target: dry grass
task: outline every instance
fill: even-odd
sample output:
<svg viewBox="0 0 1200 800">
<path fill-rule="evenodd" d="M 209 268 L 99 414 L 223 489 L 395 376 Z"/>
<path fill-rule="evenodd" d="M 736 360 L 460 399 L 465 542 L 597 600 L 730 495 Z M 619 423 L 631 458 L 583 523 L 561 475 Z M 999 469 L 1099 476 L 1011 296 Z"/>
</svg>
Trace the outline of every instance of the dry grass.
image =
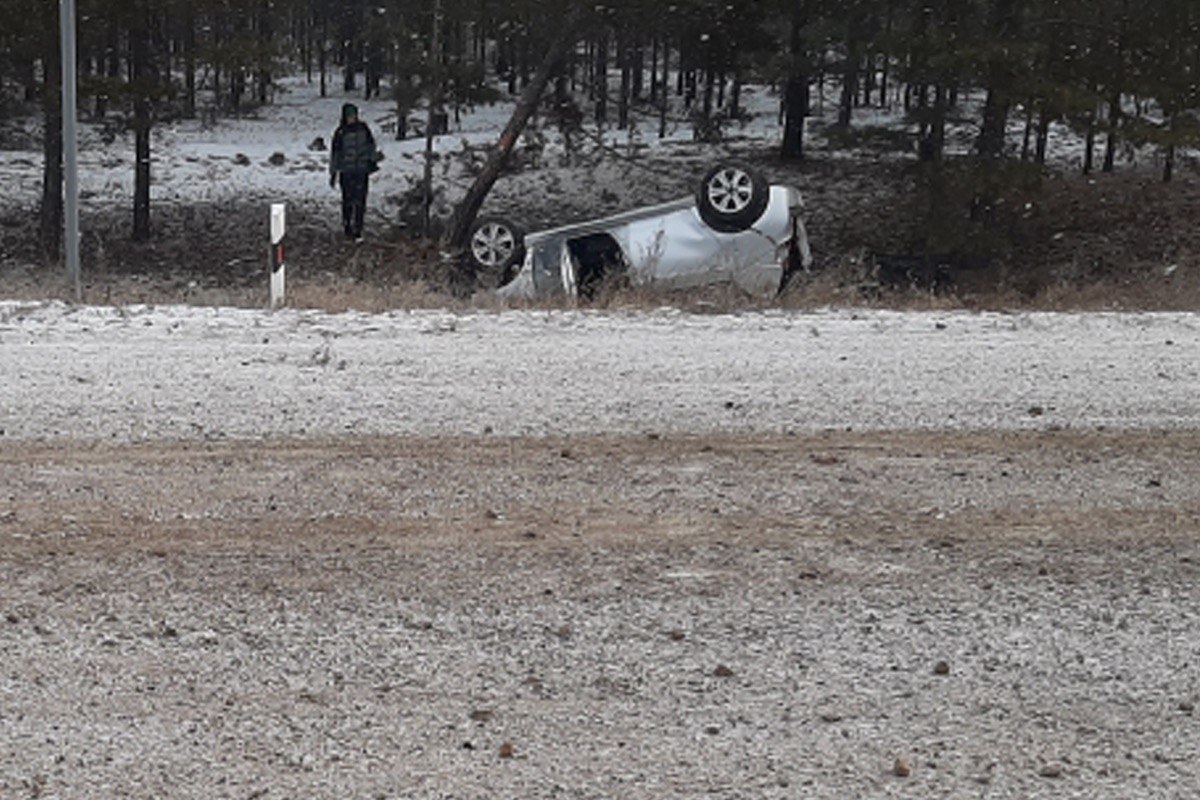
<svg viewBox="0 0 1200 800">
<path fill-rule="evenodd" d="M 902 164 L 814 161 L 801 168 L 779 167 L 776 179 L 798 183 L 809 200 L 808 226 L 818 262 L 811 273 L 799 275 L 779 298 L 756 298 L 729 286 L 665 293 L 607 280 L 583 306 L 613 310 L 671 307 L 698 313 L 739 312 L 771 308 L 873 307 L 914 309 L 1113 310 L 1200 310 L 1200 227 L 1194 223 L 1194 209 L 1200 206 L 1200 177 L 1185 173 L 1166 186 L 1153 175 L 1133 169 L 1089 179 L 1073 175 L 1048 178 L 1028 209 L 1007 221 L 1008 252 L 985 269 L 959 270 L 946 290 L 880 287 L 869 252 L 901 252 L 911 237 L 912 215 L 904 210 L 903 198 L 912 190 L 911 170 Z M 163 208 L 156 217 L 157 239 L 146 246 L 128 242 L 123 211 L 86 217 L 84 302 L 111 305 L 184 303 L 254 308 L 268 305 L 264 230 L 243 221 L 260 218 L 262 203 L 252 199 L 237 207 Z M 365 245 L 356 247 L 337 236 L 321 209 L 298 205 L 289 241 L 288 305 L 329 311 L 437 308 L 498 310 L 514 306 L 482 293 L 468 299 L 452 285 L 449 269 L 435 247 L 405 238 L 397 231 L 381 230 Z M 39 266 L 32 222 L 9 215 L 0 220 L 5 260 L 0 262 L 0 297 L 21 300 L 75 300 L 60 265 Z M 515 304 L 538 309 L 575 307 L 573 300 L 553 299 Z"/>
<path fill-rule="evenodd" d="M 727 285 L 685 291 L 663 292 L 629 286 L 600 292 L 590 301 L 572 301 L 563 297 L 511 302 L 487 295 L 464 298 L 419 279 L 410 281 L 366 281 L 330 273 L 313 276 L 289 276 L 287 306 L 338 313 L 352 310 L 371 313 L 428 308 L 460 310 L 553 309 L 586 308 L 615 311 L 641 311 L 669 307 L 692 313 L 735 313 L 774 309 L 802 311 L 833 307 L 889 308 L 911 310 L 947 310 L 952 309 L 1074 311 L 1187 311 L 1200 309 L 1200 263 L 1190 262 L 1166 276 L 1162 270 L 1122 279 L 1097 280 L 1081 286 L 1063 282 L 1037 288 L 1032 294 L 999 278 L 992 287 L 938 293 L 917 288 L 883 291 L 838 272 L 813 273 L 796 282 L 780 297 L 759 298 Z M 185 277 L 165 278 L 107 274 L 87 277 L 81 297 L 86 304 L 122 306 L 180 304 L 258 308 L 269 306 L 266 278 L 258 286 L 203 286 Z M 11 300 L 75 302 L 74 290 L 60 269 L 14 269 L 0 270 L 0 297 Z"/>
</svg>

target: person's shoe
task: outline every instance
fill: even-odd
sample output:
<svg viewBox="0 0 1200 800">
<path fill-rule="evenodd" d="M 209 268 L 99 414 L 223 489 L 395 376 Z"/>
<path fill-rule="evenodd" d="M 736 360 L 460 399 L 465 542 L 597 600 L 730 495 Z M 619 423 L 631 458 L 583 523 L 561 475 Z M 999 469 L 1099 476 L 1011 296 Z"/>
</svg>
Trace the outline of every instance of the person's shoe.
<svg viewBox="0 0 1200 800">
<path fill-rule="evenodd" d="M 362 234 L 359 234 L 355 236 L 355 242 L 360 244 L 364 242 L 364 238 Z"/>
</svg>

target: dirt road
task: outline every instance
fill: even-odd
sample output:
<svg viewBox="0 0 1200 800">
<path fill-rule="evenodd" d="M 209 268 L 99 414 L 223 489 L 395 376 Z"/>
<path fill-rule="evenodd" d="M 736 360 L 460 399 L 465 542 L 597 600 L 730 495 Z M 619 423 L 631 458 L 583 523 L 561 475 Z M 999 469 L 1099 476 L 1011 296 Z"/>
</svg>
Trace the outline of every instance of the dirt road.
<svg viewBox="0 0 1200 800">
<path fill-rule="evenodd" d="M 1200 572 L 1200 433 L 1044 432 L 318 439 L 124 444 L 9 442 L 0 459 L 0 797 L 402 797 L 406 798 L 1191 797 L 1197 794 Z"/>
</svg>

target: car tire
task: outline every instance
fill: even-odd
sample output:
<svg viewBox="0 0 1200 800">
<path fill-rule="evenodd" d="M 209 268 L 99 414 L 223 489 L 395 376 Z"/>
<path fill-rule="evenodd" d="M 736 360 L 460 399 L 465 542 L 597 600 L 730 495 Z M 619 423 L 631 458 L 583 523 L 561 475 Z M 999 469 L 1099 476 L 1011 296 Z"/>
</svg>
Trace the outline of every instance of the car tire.
<svg viewBox="0 0 1200 800">
<path fill-rule="evenodd" d="M 477 283 L 493 287 L 503 286 L 514 278 L 524 259 L 524 231 L 513 222 L 503 217 L 486 216 L 478 218 L 472 227 L 468 241 L 467 254 L 476 276 Z"/>
<path fill-rule="evenodd" d="M 696 202 L 700 217 L 710 228 L 723 233 L 736 233 L 750 228 L 764 213 L 769 203 L 770 185 L 760 172 L 746 165 L 737 163 L 723 163 L 716 166 L 705 175 L 697 191 Z"/>
</svg>

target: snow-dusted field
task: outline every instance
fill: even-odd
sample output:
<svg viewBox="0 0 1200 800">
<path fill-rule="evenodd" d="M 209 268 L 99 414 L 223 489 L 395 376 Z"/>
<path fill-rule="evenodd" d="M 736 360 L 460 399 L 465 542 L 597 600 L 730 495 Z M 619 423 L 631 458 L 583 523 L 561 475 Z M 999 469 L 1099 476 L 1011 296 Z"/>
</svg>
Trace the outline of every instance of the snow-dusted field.
<svg viewBox="0 0 1200 800">
<path fill-rule="evenodd" d="M 828 429 L 998 429 L 1195 428 L 1200 422 L 1200 317 L 1188 314 L 1023 314 L 853 311 L 697 316 L 670 311 L 615 314 L 565 311 L 488 313 L 404 312 L 377 315 L 175 307 L 79 308 L 58 304 L 2 303 L 0 315 L 0 425 L 6 438 L 133 440 L 169 438 L 362 435 L 661 433 L 771 433 Z"/>
</svg>

